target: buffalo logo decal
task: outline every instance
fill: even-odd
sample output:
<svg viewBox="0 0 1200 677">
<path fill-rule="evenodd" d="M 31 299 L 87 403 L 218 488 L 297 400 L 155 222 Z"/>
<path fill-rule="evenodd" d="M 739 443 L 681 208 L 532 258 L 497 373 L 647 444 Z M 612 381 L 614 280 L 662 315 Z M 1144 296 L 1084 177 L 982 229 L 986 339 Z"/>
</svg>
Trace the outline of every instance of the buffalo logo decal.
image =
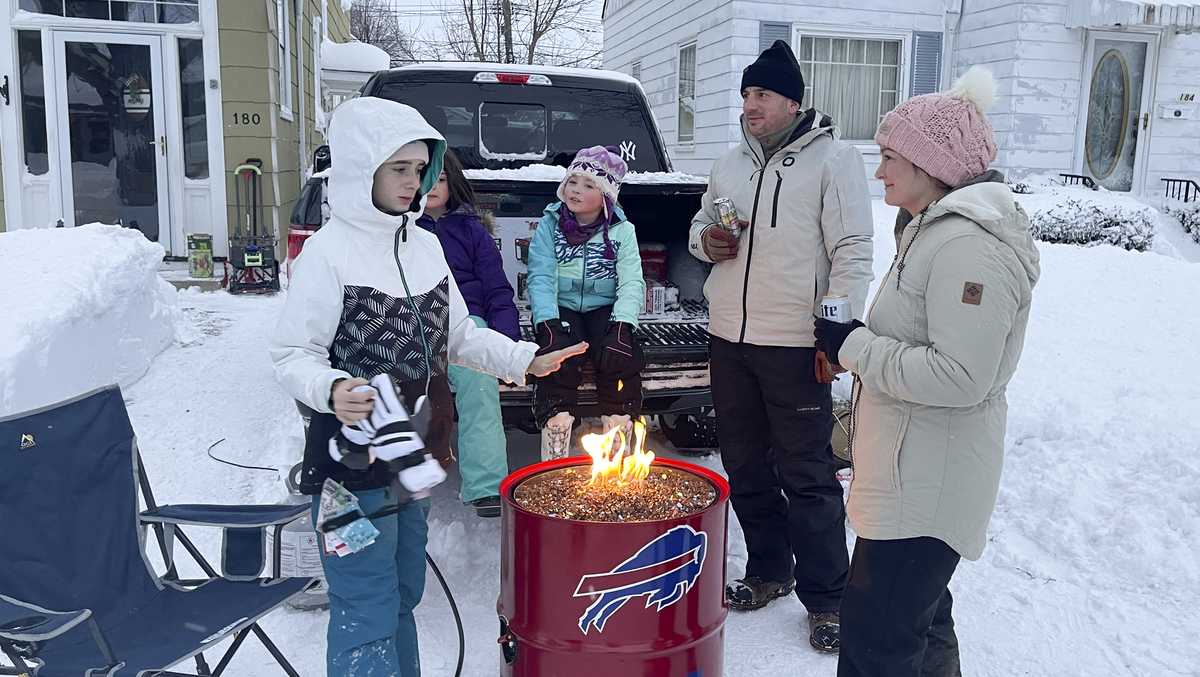
<svg viewBox="0 0 1200 677">
<path fill-rule="evenodd" d="M 628 601 L 646 595 L 645 608 L 655 605 L 658 612 L 678 601 L 691 590 L 702 571 L 707 549 L 707 534 L 703 531 L 698 532 L 686 525 L 675 527 L 641 547 L 636 553 L 609 571 L 584 575 L 579 582 L 573 597 L 596 597 L 579 619 L 579 628 L 586 635 L 593 626 L 600 633 L 612 616 Z"/>
</svg>

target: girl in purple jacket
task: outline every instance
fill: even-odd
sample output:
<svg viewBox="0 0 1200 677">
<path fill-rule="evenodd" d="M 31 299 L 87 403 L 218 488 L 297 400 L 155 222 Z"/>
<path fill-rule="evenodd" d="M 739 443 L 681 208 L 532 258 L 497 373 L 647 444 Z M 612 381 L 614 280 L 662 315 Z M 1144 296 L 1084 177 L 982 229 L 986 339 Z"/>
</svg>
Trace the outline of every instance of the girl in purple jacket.
<svg viewBox="0 0 1200 677">
<path fill-rule="evenodd" d="M 505 275 L 500 253 L 482 216 L 474 208 L 475 196 L 464 175 L 461 162 L 447 149 L 439 181 L 428 196 L 425 211 L 416 224 L 437 235 L 452 273 L 466 303 L 472 320 L 480 327 L 486 326 L 515 340 L 520 340 L 517 310 L 514 301 L 514 292 Z M 500 517 L 499 483 L 508 472 L 506 446 L 496 377 L 451 364 L 448 376 L 455 390 L 455 401 L 459 416 L 457 449 L 461 479 L 460 496 L 463 501 L 472 505 L 480 517 Z"/>
</svg>

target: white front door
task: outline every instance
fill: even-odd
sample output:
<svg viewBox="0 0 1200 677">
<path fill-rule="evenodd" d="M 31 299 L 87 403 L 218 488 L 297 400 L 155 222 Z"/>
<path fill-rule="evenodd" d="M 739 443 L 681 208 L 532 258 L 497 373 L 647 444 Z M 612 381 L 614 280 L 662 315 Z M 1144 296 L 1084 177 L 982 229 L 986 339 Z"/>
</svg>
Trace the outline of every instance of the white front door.
<svg viewBox="0 0 1200 677">
<path fill-rule="evenodd" d="M 1083 85 L 1079 144 L 1080 171 L 1108 190 L 1142 192 L 1149 130 L 1152 119 L 1154 74 L 1158 48 L 1156 36 L 1092 32 L 1087 39 Z"/>
<path fill-rule="evenodd" d="M 54 31 L 54 40 L 58 109 L 57 116 L 63 209 L 68 227 L 92 222 L 115 223 L 139 230 L 171 252 L 167 163 L 166 90 L 163 83 L 161 37 L 150 35 L 62 32 Z"/>
</svg>

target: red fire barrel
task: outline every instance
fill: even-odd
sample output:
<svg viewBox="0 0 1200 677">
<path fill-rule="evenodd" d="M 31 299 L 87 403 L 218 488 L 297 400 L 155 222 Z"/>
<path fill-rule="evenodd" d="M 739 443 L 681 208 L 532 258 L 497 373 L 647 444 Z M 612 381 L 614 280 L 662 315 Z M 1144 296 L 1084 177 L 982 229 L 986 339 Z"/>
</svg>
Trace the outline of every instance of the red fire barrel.
<svg viewBox="0 0 1200 677">
<path fill-rule="evenodd" d="M 516 486 L 540 473 L 573 465 L 590 465 L 590 458 L 578 456 L 540 463 L 512 473 L 502 482 L 503 518 L 500 597 L 498 603 L 505 677 L 721 677 L 723 668 L 724 623 L 727 613 L 724 592 L 729 487 L 727 481 L 711 471 L 686 462 L 655 458 L 654 467 L 666 466 L 697 475 L 715 487 L 717 497 L 708 508 L 681 518 L 640 522 L 595 522 L 548 517 L 523 509 L 513 500 Z"/>
</svg>

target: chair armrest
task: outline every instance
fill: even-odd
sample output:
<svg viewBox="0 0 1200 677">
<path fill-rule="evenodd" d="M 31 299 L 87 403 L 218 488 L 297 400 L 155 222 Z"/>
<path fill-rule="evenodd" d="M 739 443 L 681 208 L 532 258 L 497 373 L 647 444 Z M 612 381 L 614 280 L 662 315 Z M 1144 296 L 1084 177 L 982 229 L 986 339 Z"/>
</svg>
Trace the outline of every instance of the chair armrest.
<svg viewBox="0 0 1200 677">
<path fill-rule="evenodd" d="M 15 642 L 40 642 L 62 635 L 91 617 L 91 610 L 84 609 L 61 612 L 48 610 L 33 604 L 0 593 L 0 638 Z"/>
<path fill-rule="evenodd" d="M 266 527 L 284 524 L 294 521 L 311 509 L 308 504 L 256 505 L 226 505 L 180 504 L 160 506 L 156 509 L 143 511 L 140 515 L 142 523 L 184 524 L 219 527 L 240 528 Z"/>
</svg>

